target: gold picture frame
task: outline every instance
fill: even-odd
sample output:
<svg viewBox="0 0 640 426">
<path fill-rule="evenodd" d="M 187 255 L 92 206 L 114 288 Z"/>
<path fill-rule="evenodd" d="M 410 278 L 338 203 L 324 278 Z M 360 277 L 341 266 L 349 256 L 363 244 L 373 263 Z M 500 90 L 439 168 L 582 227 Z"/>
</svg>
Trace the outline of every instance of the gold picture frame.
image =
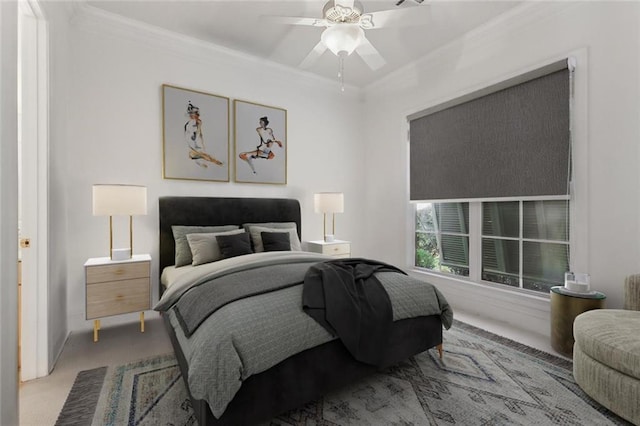
<svg viewBox="0 0 640 426">
<path fill-rule="evenodd" d="M 163 110 L 163 179 L 170 179 L 229 182 L 230 178 L 229 162 L 230 128 L 230 99 L 219 95 L 163 84 L 162 88 Z"/>
<path fill-rule="evenodd" d="M 234 100 L 234 145 L 235 181 L 241 183 L 249 183 L 287 185 L 287 109 L 240 100 Z"/>
</svg>

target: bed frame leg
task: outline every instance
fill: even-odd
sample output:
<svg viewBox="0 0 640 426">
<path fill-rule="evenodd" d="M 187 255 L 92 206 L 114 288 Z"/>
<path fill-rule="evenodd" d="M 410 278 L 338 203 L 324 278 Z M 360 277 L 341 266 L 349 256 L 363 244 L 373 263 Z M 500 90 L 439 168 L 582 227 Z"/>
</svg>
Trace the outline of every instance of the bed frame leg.
<svg viewBox="0 0 640 426">
<path fill-rule="evenodd" d="M 440 344 L 436 346 L 436 347 L 438 351 L 439 357 L 441 360 L 443 357 L 443 344 Z"/>
</svg>

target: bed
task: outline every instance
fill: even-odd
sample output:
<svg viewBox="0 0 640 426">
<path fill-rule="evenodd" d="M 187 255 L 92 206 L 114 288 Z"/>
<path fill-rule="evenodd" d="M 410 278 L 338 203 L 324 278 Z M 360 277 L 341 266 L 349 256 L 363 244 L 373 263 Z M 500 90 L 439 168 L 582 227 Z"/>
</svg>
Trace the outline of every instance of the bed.
<svg viewBox="0 0 640 426">
<path fill-rule="evenodd" d="M 331 391 L 351 383 L 377 371 L 379 367 L 356 361 L 339 339 L 333 339 L 294 354 L 266 369 L 243 379 L 221 414 L 214 416 L 210 405 L 205 398 L 193 397 L 203 393 L 195 388 L 199 385 L 199 377 L 189 378 L 190 365 L 187 359 L 193 359 L 193 348 L 187 347 L 187 329 L 178 327 L 177 315 L 168 310 L 162 315 L 173 345 L 195 415 L 200 425 L 248 425 L 268 421 L 276 416 L 320 397 Z M 159 201 L 160 248 L 159 257 L 160 273 L 174 264 L 176 249 L 172 225 L 203 226 L 242 225 L 248 223 L 295 222 L 298 239 L 301 234 L 301 215 L 298 201 L 290 199 L 251 198 L 177 197 L 161 197 Z M 389 350 L 385 351 L 384 364 L 391 364 L 442 344 L 443 315 L 431 314 L 394 321 L 389 337 Z M 165 293 L 166 287 L 160 283 L 160 294 Z M 208 318 L 207 322 L 216 323 L 217 318 Z M 303 258 L 307 254 L 299 253 L 294 255 Z M 293 291 L 294 287 L 283 291 Z"/>
</svg>

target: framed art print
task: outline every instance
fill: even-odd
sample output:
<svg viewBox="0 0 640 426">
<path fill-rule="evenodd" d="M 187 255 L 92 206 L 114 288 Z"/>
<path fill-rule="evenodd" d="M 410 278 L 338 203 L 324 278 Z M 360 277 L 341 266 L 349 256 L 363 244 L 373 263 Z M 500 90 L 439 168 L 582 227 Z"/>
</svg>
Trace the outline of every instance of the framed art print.
<svg viewBox="0 0 640 426">
<path fill-rule="evenodd" d="M 287 184 L 287 113 L 285 109 L 238 100 L 234 100 L 235 160 L 235 181 L 246 183 L 281 184 Z"/>
<path fill-rule="evenodd" d="M 229 182 L 229 98 L 198 91 L 191 90 L 163 84 L 163 178 L 168 179 L 180 179 Z"/>
</svg>

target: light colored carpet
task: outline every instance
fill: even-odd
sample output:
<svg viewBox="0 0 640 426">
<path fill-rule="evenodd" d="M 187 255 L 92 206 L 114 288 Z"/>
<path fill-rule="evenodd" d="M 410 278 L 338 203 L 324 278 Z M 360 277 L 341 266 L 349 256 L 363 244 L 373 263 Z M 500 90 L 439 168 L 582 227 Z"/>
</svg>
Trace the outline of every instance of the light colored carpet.
<svg viewBox="0 0 640 426">
<path fill-rule="evenodd" d="M 573 380 L 570 361 L 542 352 L 457 321 L 452 329 L 444 333 L 445 355 L 441 362 L 434 350 L 422 353 L 401 364 L 274 419 L 269 423 L 273 425 L 450 425 L 454 424 L 475 425 L 624 425 L 628 423 L 606 410 L 583 393 Z M 79 403 L 84 409 L 75 409 L 74 413 L 90 412 L 94 425 L 152 424 L 157 425 L 190 425 L 195 423 L 180 373 L 173 356 L 166 355 L 108 368 L 97 404 Z M 72 391 L 59 420 L 63 420 L 76 404 Z M 73 387 L 83 385 L 80 375 Z"/>
</svg>

